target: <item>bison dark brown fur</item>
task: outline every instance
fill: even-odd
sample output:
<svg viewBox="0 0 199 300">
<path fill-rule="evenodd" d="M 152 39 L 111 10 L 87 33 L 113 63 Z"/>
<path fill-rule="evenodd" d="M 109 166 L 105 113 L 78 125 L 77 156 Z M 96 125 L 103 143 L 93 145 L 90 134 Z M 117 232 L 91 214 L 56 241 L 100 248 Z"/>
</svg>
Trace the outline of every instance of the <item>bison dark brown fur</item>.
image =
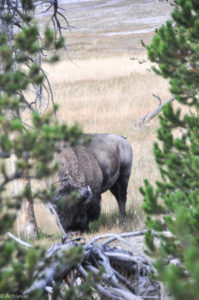
<svg viewBox="0 0 199 300">
<path fill-rule="evenodd" d="M 56 180 L 57 191 L 53 201 L 61 222 L 65 231 L 74 230 L 79 230 L 83 231 L 88 229 L 89 221 L 97 219 L 100 214 L 100 210 L 101 194 L 109 189 L 115 197 L 118 203 L 121 218 L 125 218 L 125 207 L 127 196 L 127 187 L 131 171 L 132 159 L 132 149 L 130 143 L 123 137 L 112 134 L 89 134 L 82 136 L 91 141 L 85 146 L 83 142 L 74 147 L 70 147 L 67 143 L 62 146 L 61 151 L 57 158 L 60 166 L 58 177 Z M 76 191 L 79 195 L 73 196 L 73 191 Z M 65 199 L 62 204 L 58 203 Z"/>
</svg>

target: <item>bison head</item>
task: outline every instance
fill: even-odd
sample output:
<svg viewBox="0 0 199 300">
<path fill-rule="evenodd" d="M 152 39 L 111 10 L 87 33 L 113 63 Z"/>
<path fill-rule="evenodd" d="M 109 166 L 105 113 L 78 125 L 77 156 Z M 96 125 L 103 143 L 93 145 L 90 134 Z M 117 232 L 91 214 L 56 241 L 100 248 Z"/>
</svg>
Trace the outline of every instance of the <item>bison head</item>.
<svg viewBox="0 0 199 300">
<path fill-rule="evenodd" d="M 78 231 L 76 230 L 84 231 L 88 229 L 88 215 L 87 213 L 89 205 L 93 195 L 91 190 L 89 186 L 81 188 L 77 187 L 65 187 L 58 191 L 54 199 L 54 203 L 62 225 L 66 232 L 71 231 Z"/>
</svg>

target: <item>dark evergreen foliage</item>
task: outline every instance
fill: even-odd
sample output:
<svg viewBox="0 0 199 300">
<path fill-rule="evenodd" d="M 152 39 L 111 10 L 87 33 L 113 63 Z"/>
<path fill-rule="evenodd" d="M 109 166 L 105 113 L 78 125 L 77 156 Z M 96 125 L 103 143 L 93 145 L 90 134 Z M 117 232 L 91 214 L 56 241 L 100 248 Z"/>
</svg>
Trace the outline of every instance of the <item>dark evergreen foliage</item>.
<svg viewBox="0 0 199 300">
<path fill-rule="evenodd" d="M 53 174 L 58 169 L 56 163 L 52 163 L 54 154 L 59 148 L 59 142 L 68 140 L 73 146 L 81 135 L 81 131 L 78 125 L 69 127 L 65 124 L 59 124 L 54 116 L 57 106 L 53 106 L 53 113 L 51 112 L 40 115 L 36 109 L 32 109 L 30 126 L 26 126 L 22 121 L 20 114 L 25 107 L 32 108 L 28 97 L 24 98 L 23 91 L 27 91 L 30 85 L 39 86 L 45 81 L 45 75 L 39 65 L 31 58 L 40 53 L 43 47 L 53 50 L 63 46 L 63 39 L 55 37 L 54 32 L 47 27 L 41 40 L 39 34 L 39 29 L 33 18 L 36 3 L 42 1 L 22 0 L 16 2 L 20 11 L 14 6 L 14 1 L 7 0 L 0 3 L 1 15 L 0 24 L 12 24 L 17 12 L 20 17 L 16 32 L 11 37 L 9 32 L 2 30 L 0 34 L 0 148 L 0 231 L 1 238 L 0 245 L 0 295 L 2 299 L 21 297 L 26 299 L 26 294 L 22 297 L 23 293 L 29 289 L 38 273 L 42 271 L 42 266 L 50 264 L 50 259 L 44 257 L 44 249 L 39 248 L 29 249 L 8 238 L 6 231 L 12 230 L 16 215 L 16 210 L 20 210 L 23 198 L 33 203 L 36 198 L 46 202 L 52 198 L 53 189 L 40 188 L 32 190 L 29 184 L 17 195 L 13 195 L 9 184 L 28 175 L 29 180 L 39 181 Z M 61 299 L 90 299 L 91 290 L 90 279 L 76 289 L 71 288 L 63 293 L 60 288 L 61 279 L 54 286 L 54 296 L 57 300 L 61 292 Z M 58 254 L 53 258 L 58 262 L 57 267 L 63 267 L 63 263 L 76 264 L 82 260 L 82 247 Z M 48 295 L 34 287 L 27 296 L 28 299 L 46 299 Z M 8 167 L 9 159 L 13 154 L 17 157 L 14 174 Z M 4 7 L 8 13 L 2 15 Z"/>
<path fill-rule="evenodd" d="M 172 104 L 165 106 L 160 117 L 160 127 L 158 131 L 158 138 L 160 142 L 154 144 L 154 155 L 160 171 L 161 179 L 154 188 L 146 179 L 144 187 L 140 189 L 144 197 L 143 209 L 147 214 L 147 225 L 148 231 L 145 238 L 150 254 L 156 257 L 156 264 L 159 279 L 163 281 L 171 292 L 175 299 L 183 300 L 192 299 L 199 299 L 199 193 L 199 117 L 198 113 L 199 108 L 199 0 L 176 0 L 171 19 L 157 31 L 150 46 L 147 46 L 148 54 L 151 61 L 158 63 L 154 70 L 157 74 L 169 79 L 170 89 L 176 100 L 189 112 L 184 114 L 181 109 L 175 110 Z M 179 137 L 175 137 L 173 131 L 180 127 L 184 133 Z M 178 259 L 179 264 L 175 265 L 167 263 L 172 257 Z M 154 242 L 154 237 L 157 233 L 160 238 L 160 246 Z M 160 219 L 151 216 L 162 214 Z M 164 234 L 165 231 L 171 232 L 169 236 Z"/>
</svg>

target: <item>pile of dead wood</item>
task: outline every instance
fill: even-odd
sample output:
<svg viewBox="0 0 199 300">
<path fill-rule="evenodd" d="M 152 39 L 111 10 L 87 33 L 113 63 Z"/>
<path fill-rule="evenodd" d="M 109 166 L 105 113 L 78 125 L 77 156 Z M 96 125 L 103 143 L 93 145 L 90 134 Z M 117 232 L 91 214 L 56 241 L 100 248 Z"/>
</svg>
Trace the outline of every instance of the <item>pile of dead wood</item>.
<svg viewBox="0 0 199 300">
<path fill-rule="evenodd" d="M 100 281 L 96 283 L 94 279 L 92 283 L 93 291 L 93 299 L 110 299 L 119 300 L 126 299 L 130 300 L 139 299 L 160 299 L 161 292 L 159 283 L 151 280 L 151 274 L 154 273 L 154 269 L 148 258 L 137 248 L 133 242 L 133 238 L 142 235 L 146 232 L 142 231 L 117 234 L 106 234 L 95 237 L 86 243 L 82 237 L 74 237 L 70 234 L 63 237 L 61 242 L 53 245 L 46 251 L 46 257 L 48 260 L 48 264 L 44 261 L 40 263 L 40 267 L 37 274 L 35 274 L 35 280 L 31 287 L 24 294 L 29 294 L 32 290 L 39 289 L 46 293 L 53 294 L 53 287 L 58 281 L 62 281 L 62 285 L 66 287 L 63 290 L 72 286 L 77 286 L 83 284 L 89 273 L 94 278 L 103 270 Z M 80 263 L 75 260 L 67 259 L 66 252 L 75 250 L 80 244 L 83 249 L 83 258 Z M 16 239 L 20 242 L 18 238 L 9 233 L 10 236 Z M 25 246 L 32 246 L 25 243 Z"/>
</svg>

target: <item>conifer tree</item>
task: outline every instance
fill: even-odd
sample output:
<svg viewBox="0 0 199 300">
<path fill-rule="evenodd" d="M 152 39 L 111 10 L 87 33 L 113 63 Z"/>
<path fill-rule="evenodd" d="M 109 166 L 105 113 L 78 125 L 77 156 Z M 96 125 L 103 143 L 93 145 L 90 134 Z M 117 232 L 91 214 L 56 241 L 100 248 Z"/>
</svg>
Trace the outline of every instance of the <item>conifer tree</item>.
<svg viewBox="0 0 199 300">
<path fill-rule="evenodd" d="M 5 33 L 7 37 L 7 43 L 11 50 L 12 62 L 10 71 L 20 70 L 22 65 L 30 69 L 34 66 L 35 72 L 40 71 L 40 75 L 44 78 L 39 82 L 35 83 L 35 81 L 29 82 L 27 89 L 18 87 L 17 93 L 20 97 L 23 104 L 23 108 L 17 107 L 5 112 L 8 115 L 13 115 L 18 116 L 26 127 L 31 125 L 30 117 L 30 113 L 35 111 L 40 113 L 44 112 L 51 102 L 53 103 L 53 94 L 50 83 L 45 72 L 41 66 L 44 56 L 46 61 L 48 52 L 48 61 L 56 61 L 58 58 L 57 54 L 50 45 L 54 45 L 54 50 L 64 46 L 64 40 L 62 35 L 63 23 L 60 23 L 60 18 L 64 20 L 67 26 L 69 26 L 65 17 L 60 9 L 58 0 L 47 1 L 29 0 L 22 1 L 14 0 L 5 0 L 0 2 L 0 31 Z M 22 207 L 18 214 L 17 222 L 18 226 L 18 233 L 27 239 L 36 237 L 38 233 L 33 204 L 27 199 L 23 199 Z M 48 24 L 44 33 L 40 30 L 36 34 L 37 28 L 32 26 L 31 31 L 29 26 L 33 23 L 33 15 L 40 16 L 47 11 L 49 15 L 45 17 Z M 30 187 L 31 183 L 28 172 L 26 171 L 22 180 L 15 180 L 12 185 L 13 193 L 16 194 L 26 185 Z M 13 173 L 15 170 L 15 163 L 16 158 L 15 154 L 6 154 L 10 157 L 10 164 Z M 30 51 L 25 51 L 32 37 L 34 40 L 34 48 Z M 28 33 L 22 37 L 21 30 L 22 27 L 26 27 Z M 3 65 L 0 61 L 0 69 L 3 73 Z M 51 24 L 53 27 L 53 32 L 48 28 Z M 41 38 L 45 35 L 47 38 Z M 25 114 L 25 123 L 23 116 Z M 17 42 L 17 48 L 15 45 Z M 51 48 L 51 51 L 47 51 Z"/>
<path fill-rule="evenodd" d="M 50 201 L 54 191 L 53 187 L 47 190 L 39 185 L 32 191 L 30 183 L 16 195 L 12 195 L 10 184 L 17 179 L 24 178 L 24 174 L 28 174 L 28 179 L 38 182 L 56 172 L 58 167 L 53 161 L 54 153 L 59 150 L 59 142 L 66 141 L 74 145 L 81 135 L 81 129 L 76 125 L 69 127 L 65 124 L 59 124 L 54 117 L 54 111 L 58 110 L 55 104 L 52 111 L 41 115 L 36 109 L 31 110 L 31 121 L 27 127 L 19 115 L 27 106 L 29 99 L 24 97 L 30 85 L 39 86 L 44 82 L 45 77 L 40 67 L 31 57 L 35 56 L 43 49 L 58 49 L 63 45 L 62 40 L 55 37 L 53 31 L 47 27 L 41 40 L 38 26 L 33 17 L 34 1 L 30 0 L 15 1 L 22 11 L 20 15 L 25 19 L 25 25 L 21 23 L 17 31 L 13 33 L 12 41 L 10 44 L 10 34 L 4 30 L 0 32 L 0 133 L 0 217 L 0 297 L 3 299 L 16 298 L 35 299 L 46 299 L 47 295 L 44 291 L 33 284 L 35 277 L 41 273 L 41 283 L 49 274 L 42 274 L 44 267 L 49 265 L 50 258 L 44 259 L 44 249 L 40 248 L 28 249 L 8 237 L 7 232 L 12 230 L 16 217 L 16 210 L 20 209 L 23 198 L 33 203 L 36 198 L 42 201 Z M 80 289 L 69 289 L 63 293 L 57 284 L 54 288 L 54 296 L 56 300 L 61 293 L 61 299 L 78 299 L 82 294 L 85 300 L 92 290 L 87 281 L 85 285 L 81 285 Z M 60 252 L 55 258 L 58 270 L 63 266 L 63 262 L 78 264 L 82 258 L 82 249 L 78 247 L 72 251 Z M 2 21 L 9 24 L 13 24 L 13 18 L 17 15 L 10 13 L 9 8 Z M 15 170 L 9 170 L 7 160 L 11 155 L 16 155 Z M 13 1 L 7 0 L 0 3 L 8 6 L 5 7 L 17 9 Z"/>
<path fill-rule="evenodd" d="M 149 60 L 159 65 L 153 69 L 158 74 L 169 80 L 170 91 L 181 105 L 176 111 L 171 103 L 165 106 L 160 117 L 160 127 L 158 131 L 158 138 L 160 142 L 154 144 L 154 155 L 160 171 L 161 179 L 157 182 L 155 187 L 145 179 L 145 187 L 139 188 L 144 197 L 143 208 L 147 215 L 146 225 L 148 230 L 145 239 L 150 254 L 156 258 L 155 266 L 157 267 L 159 279 L 165 283 L 175 299 L 184 300 L 190 299 L 194 300 L 199 299 L 199 179 L 199 62 L 199 0 L 176 0 L 174 9 L 170 20 L 157 31 L 152 41 L 151 45 L 147 46 Z M 183 131 L 182 137 L 174 137 L 174 130 L 180 127 Z M 178 263 L 176 265 L 168 263 L 171 258 L 176 258 Z M 160 244 L 155 242 L 155 236 L 160 238 Z M 153 216 L 162 215 L 158 218 Z"/>
</svg>

